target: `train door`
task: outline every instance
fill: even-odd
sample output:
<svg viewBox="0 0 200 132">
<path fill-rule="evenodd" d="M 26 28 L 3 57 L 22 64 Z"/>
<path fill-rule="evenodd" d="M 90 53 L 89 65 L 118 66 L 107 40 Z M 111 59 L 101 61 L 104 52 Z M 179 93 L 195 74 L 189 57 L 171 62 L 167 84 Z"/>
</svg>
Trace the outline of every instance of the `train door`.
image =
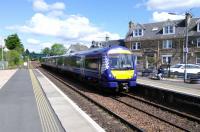
<svg viewBox="0 0 200 132">
<path fill-rule="evenodd" d="M 102 61 L 102 57 L 100 55 L 98 58 L 98 80 L 102 79 L 101 78 L 101 73 Z"/>
<path fill-rule="evenodd" d="M 81 56 L 81 63 L 80 67 L 81 71 L 81 76 L 84 77 L 85 73 L 84 68 L 85 70 L 85 57 L 83 56 Z"/>
</svg>

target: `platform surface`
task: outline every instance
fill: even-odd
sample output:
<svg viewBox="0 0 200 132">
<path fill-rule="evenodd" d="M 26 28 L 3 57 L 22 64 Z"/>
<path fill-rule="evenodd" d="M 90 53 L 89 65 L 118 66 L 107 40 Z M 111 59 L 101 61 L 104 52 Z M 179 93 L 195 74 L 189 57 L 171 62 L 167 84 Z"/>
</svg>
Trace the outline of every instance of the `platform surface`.
<svg viewBox="0 0 200 132">
<path fill-rule="evenodd" d="M 38 70 L 34 70 L 34 72 L 42 87 L 52 107 L 56 113 L 62 125 L 65 129 L 66 131 L 73 132 L 104 132 L 104 129 L 103 129 L 93 120 L 84 112 L 69 98 L 55 85 L 48 79 Z"/>
<path fill-rule="evenodd" d="M 38 70 L 26 69 L 18 69 L 20 70 L 8 71 L 3 71 L 0 73 L 10 73 L 7 75 L 1 74 L 5 76 L 0 81 L 1 86 L 0 89 L 0 132 L 66 132 L 104 132 L 104 130 L 82 110 L 56 86 Z"/>
<path fill-rule="evenodd" d="M 184 83 L 184 81 L 182 80 L 165 79 L 163 80 L 155 80 L 145 77 L 138 77 L 137 82 L 137 84 L 151 87 L 163 90 L 165 90 L 173 92 L 182 94 L 190 96 L 192 96 L 200 98 L 200 84 L 194 84 Z"/>
<path fill-rule="evenodd" d="M 15 70 L 0 70 L 0 90 L 4 84 L 10 79 L 17 70 L 18 69 L 13 69 Z"/>
<path fill-rule="evenodd" d="M 61 125 L 59 121 L 56 119 L 56 115 L 54 114 L 52 110 L 46 112 L 52 113 L 54 120 L 56 121 L 57 129 L 51 128 L 50 125 L 48 129 L 44 124 L 44 123 L 48 124 L 52 124 L 51 121 L 47 120 L 42 120 L 40 117 L 39 112 L 42 111 L 38 109 L 38 105 L 36 100 L 38 93 L 36 95 L 34 92 L 31 78 L 28 70 L 22 69 L 21 70 L 17 70 L 15 74 L 3 85 L 0 91 L 0 131 L 5 132 L 44 132 L 57 130 L 61 132 L 65 132 Z"/>
</svg>

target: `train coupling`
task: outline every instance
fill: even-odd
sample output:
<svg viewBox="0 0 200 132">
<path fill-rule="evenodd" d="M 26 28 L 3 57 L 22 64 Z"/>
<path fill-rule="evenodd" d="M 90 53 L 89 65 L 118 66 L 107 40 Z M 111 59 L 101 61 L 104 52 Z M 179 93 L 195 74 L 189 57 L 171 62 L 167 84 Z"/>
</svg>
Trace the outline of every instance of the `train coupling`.
<svg viewBox="0 0 200 132">
<path fill-rule="evenodd" d="M 128 84 L 129 83 L 121 83 L 121 86 L 122 90 L 126 91 L 127 93 L 129 89 Z"/>
</svg>

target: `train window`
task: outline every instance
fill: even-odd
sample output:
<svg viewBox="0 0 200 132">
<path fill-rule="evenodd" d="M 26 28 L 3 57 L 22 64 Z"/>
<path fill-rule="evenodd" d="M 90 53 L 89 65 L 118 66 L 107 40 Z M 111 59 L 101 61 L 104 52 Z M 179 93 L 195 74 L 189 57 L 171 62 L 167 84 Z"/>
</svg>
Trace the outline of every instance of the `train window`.
<svg viewBox="0 0 200 132">
<path fill-rule="evenodd" d="M 76 57 L 76 65 L 77 67 L 81 67 L 81 57 Z"/>
<path fill-rule="evenodd" d="M 81 65 L 81 58 L 76 56 L 72 56 L 68 57 L 65 57 L 64 61 L 64 65 L 66 66 L 70 65 L 68 66 L 76 67 L 80 67 Z"/>
<path fill-rule="evenodd" d="M 52 58 L 52 64 L 56 64 L 56 58 Z"/>
<path fill-rule="evenodd" d="M 117 69 L 121 70 L 128 69 L 133 69 L 134 67 L 133 68 L 134 64 L 133 66 L 134 62 L 134 57 L 130 54 L 111 54 L 113 55 L 109 55 L 109 64 L 111 69 Z"/>
<path fill-rule="evenodd" d="M 64 60 L 64 65 L 67 66 L 69 65 L 69 57 L 65 57 Z"/>
<path fill-rule="evenodd" d="M 98 66 L 100 61 L 99 60 L 98 58 L 86 58 L 85 61 L 85 68 L 88 69 L 94 70 L 98 70 Z"/>
<path fill-rule="evenodd" d="M 63 57 L 59 57 L 58 59 L 57 57 L 57 64 L 59 65 L 63 65 L 64 63 L 64 58 Z"/>
</svg>

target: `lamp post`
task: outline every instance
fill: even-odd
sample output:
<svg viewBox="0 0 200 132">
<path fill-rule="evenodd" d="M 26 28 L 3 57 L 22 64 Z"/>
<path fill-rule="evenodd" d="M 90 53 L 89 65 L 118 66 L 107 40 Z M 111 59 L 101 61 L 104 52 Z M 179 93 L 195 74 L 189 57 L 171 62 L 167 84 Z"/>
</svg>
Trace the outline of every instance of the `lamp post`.
<svg viewBox="0 0 200 132">
<path fill-rule="evenodd" d="M 184 77 L 184 82 L 186 82 L 187 78 L 187 65 L 188 61 L 187 63 L 188 57 L 188 29 L 190 22 L 191 17 L 192 17 L 190 13 L 186 12 L 185 14 L 186 26 L 186 31 L 185 36 L 186 34 L 185 38 L 186 36 L 185 41 L 185 47 L 184 51 L 185 55 L 185 61 L 183 62 L 185 62 Z"/>
<path fill-rule="evenodd" d="M 184 52 L 185 56 L 184 61 L 185 65 L 184 72 L 184 82 L 186 82 L 187 78 L 187 69 L 186 65 L 187 67 L 188 53 L 188 29 L 190 22 L 190 21 L 192 17 L 192 15 L 188 12 L 186 12 L 185 15 L 185 26 L 186 24 L 185 33 L 185 41 Z M 169 13 L 167 14 L 174 15 L 178 15 L 174 13 Z"/>
<path fill-rule="evenodd" d="M 2 70 L 4 70 L 4 55 L 3 51 L 4 53 L 3 48 L 4 48 L 2 43 L 1 47 L 2 51 L 2 56 L 1 54 L 2 58 L 1 60 L 2 62 Z"/>
</svg>

